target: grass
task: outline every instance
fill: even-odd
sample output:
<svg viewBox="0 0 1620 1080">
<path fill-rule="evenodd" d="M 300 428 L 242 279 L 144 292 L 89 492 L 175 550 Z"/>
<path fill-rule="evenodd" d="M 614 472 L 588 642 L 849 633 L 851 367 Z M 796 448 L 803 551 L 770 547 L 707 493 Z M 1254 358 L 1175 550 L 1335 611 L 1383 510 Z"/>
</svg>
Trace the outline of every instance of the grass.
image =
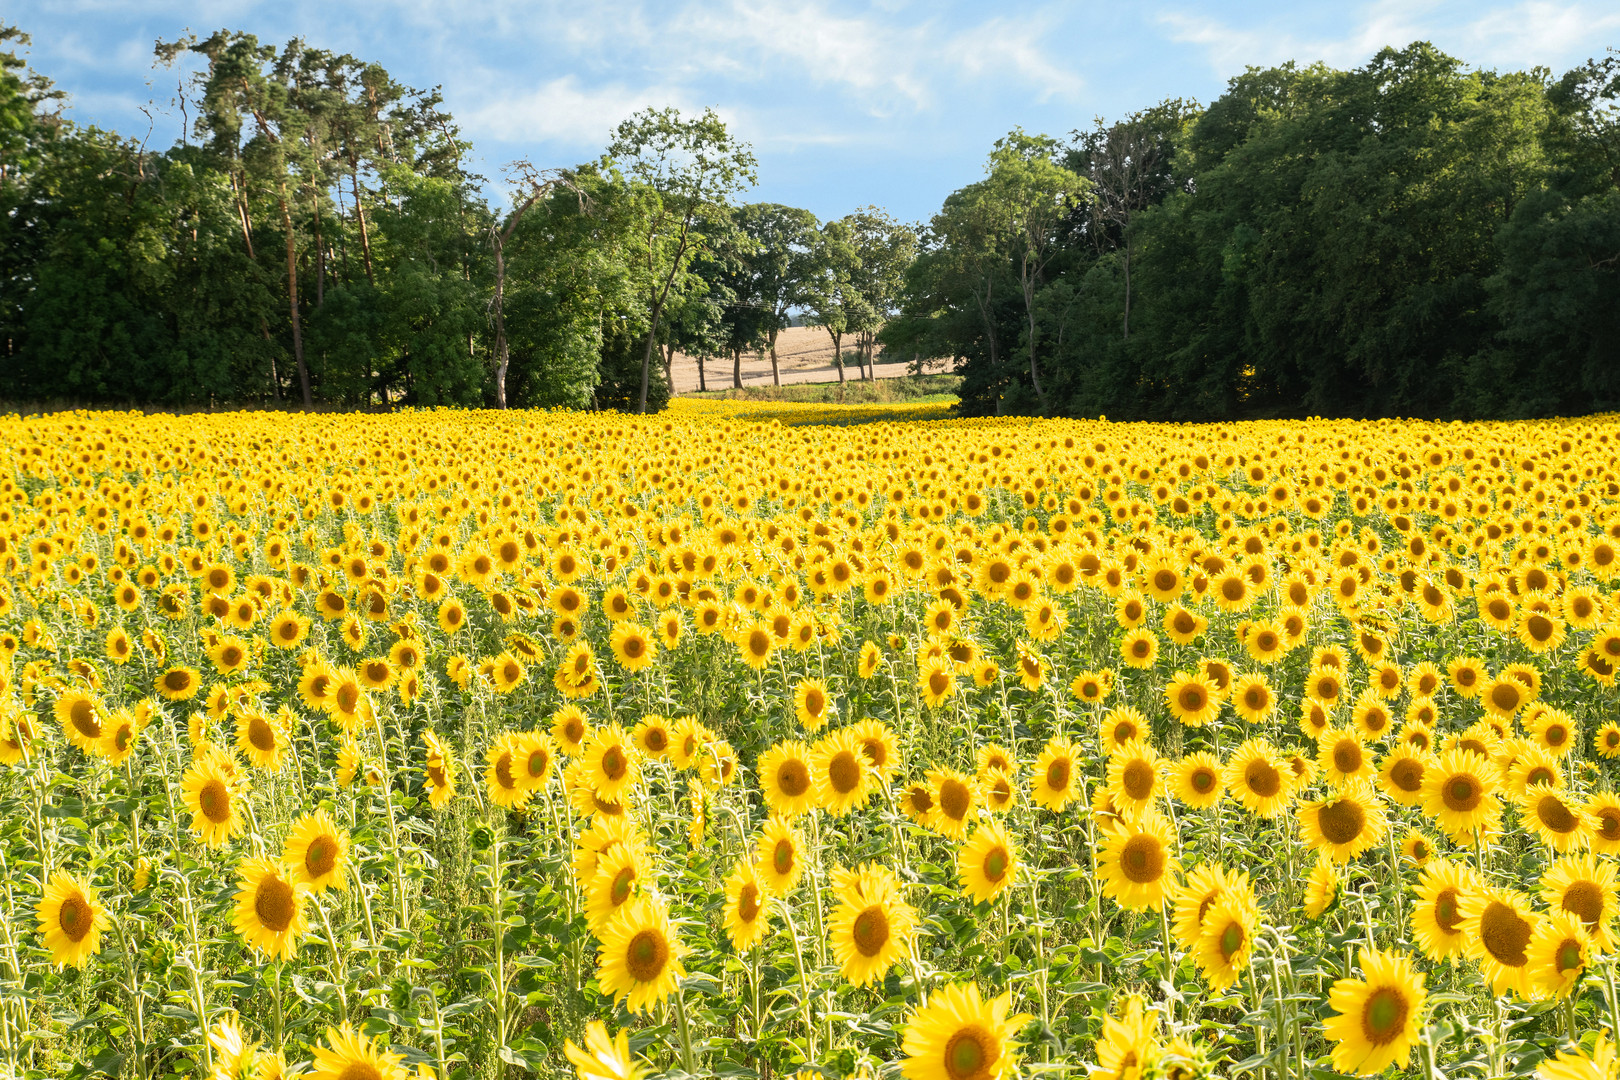
<svg viewBox="0 0 1620 1080">
<path fill-rule="evenodd" d="M 934 374 L 888 378 L 866 381 L 855 379 L 845 382 L 800 383 L 781 386 L 760 386 L 683 394 L 678 396 L 703 400 L 806 403 L 811 404 L 924 404 L 955 399 L 961 380 L 960 375 Z"/>
</svg>

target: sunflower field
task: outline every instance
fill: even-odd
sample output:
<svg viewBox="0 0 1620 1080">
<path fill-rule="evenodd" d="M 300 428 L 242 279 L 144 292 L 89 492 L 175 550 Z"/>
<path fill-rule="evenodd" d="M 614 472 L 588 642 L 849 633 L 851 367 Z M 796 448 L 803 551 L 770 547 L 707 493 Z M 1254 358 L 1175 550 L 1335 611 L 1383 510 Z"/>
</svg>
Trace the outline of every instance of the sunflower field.
<svg viewBox="0 0 1620 1080">
<path fill-rule="evenodd" d="M 0 419 L 0 1063 L 5 1077 L 413 1078 L 847 1077 L 968 1080 L 1032 1077 L 1616 1077 L 1620 739 L 1620 420 L 1506 424 L 1318 421 L 1196 426 L 1015 419 L 842 423 L 836 406 L 747 421 L 709 404 L 691 415 L 429 412 L 374 416 L 61 414 Z"/>
</svg>

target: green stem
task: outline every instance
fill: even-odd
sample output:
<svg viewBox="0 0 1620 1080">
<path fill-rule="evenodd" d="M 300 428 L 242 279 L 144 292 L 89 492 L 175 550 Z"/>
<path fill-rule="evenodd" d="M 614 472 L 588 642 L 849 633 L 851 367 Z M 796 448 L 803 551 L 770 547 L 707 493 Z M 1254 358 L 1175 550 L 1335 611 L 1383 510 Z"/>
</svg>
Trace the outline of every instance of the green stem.
<svg viewBox="0 0 1620 1080">
<path fill-rule="evenodd" d="M 681 1046 L 681 1060 L 683 1070 L 690 1075 L 695 1075 L 695 1064 L 692 1048 L 692 1043 L 688 1020 L 684 1004 L 684 993 L 678 988 L 674 996 L 679 1035 Z"/>
</svg>

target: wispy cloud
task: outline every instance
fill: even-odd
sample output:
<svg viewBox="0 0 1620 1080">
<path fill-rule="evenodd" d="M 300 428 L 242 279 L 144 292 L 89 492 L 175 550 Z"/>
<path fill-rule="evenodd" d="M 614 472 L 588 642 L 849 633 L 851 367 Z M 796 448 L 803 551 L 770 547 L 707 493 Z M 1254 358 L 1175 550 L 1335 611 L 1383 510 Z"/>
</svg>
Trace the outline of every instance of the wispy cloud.
<svg viewBox="0 0 1620 1080">
<path fill-rule="evenodd" d="M 589 86 L 572 74 L 550 80 L 533 89 L 497 96 L 476 108 L 463 111 L 459 117 L 468 130 L 508 142 L 555 141 L 571 145 L 604 145 L 619 122 L 642 108 L 672 105 L 686 109 L 693 108 L 684 90 L 677 87 L 654 85 L 635 87 L 620 83 Z"/>
</svg>

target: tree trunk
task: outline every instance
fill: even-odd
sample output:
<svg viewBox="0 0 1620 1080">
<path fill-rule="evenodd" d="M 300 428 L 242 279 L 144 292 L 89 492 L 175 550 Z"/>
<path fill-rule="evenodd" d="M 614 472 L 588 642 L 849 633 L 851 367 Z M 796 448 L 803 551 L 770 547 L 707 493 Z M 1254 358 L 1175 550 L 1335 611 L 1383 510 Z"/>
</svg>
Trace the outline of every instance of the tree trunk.
<svg viewBox="0 0 1620 1080">
<path fill-rule="evenodd" d="M 777 330 L 773 329 L 769 335 L 769 348 L 773 380 L 773 385 L 779 387 L 781 385 L 776 347 L 777 335 Z"/>
<path fill-rule="evenodd" d="M 740 368 L 741 364 L 741 356 L 742 350 L 739 346 L 732 349 L 733 355 L 733 377 L 734 389 L 741 389 L 742 387 Z"/>
<path fill-rule="evenodd" d="M 358 177 L 358 168 L 357 159 L 351 155 L 351 178 L 356 204 L 365 270 L 368 283 L 375 285 L 369 236 Z"/>
<path fill-rule="evenodd" d="M 1123 339 L 1128 340 L 1130 331 L 1129 326 L 1131 291 L 1131 252 L 1130 243 L 1127 238 L 1124 250 L 1124 278 L 1125 290 L 1123 320 Z"/>
<path fill-rule="evenodd" d="M 829 334 L 832 338 L 834 347 L 834 357 L 837 368 L 840 383 L 846 383 L 845 367 L 842 356 L 841 345 L 842 333 L 835 333 L 829 329 Z"/>
<path fill-rule="evenodd" d="M 663 364 L 666 380 L 672 393 L 674 389 L 673 368 L 673 359 L 676 349 L 674 343 L 667 343 L 659 349 Z"/>
<path fill-rule="evenodd" d="M 315 267 L 316 271 L 316 305 L 318 309 L 324 306 L 324 282 L 326 267 L 324 239 L 321 224 L 318 196 L 312 193 L 314 235 L 316 251 Z"/>
<path fill-rule="evenodd" d="M 664 300 L 660 300 L 654 304 L 650 314 L 650 329 L 642 363 L 638 414 L 644 415 L 647 411 L 647 402 L 650 379 L 651 354 L 656 344 L 655 339 L 657 326 Z M 666 284 L 665 294 L 667 298 L 668 287 Z M 673 279 L 673 270 L 669 278 Z"/>
<path fill-rule="evenodd" d="M 1026 256 L 1022 264 L 1022 285 L 1026 309 L 1028 332 L 1029 369 L 1032 383 L 1043 413 L 1047 410 L 1046 398 L 1039 379 L 1036 348 L 1036 317 L 1033 301 L 1036 273 Z"/>
<path fill-rule="evenodd" d="M 699 381 L 699 388 L 700 392 L 706 392 L 705 365 L 704 356 L 700 353 L 695 357 L 698 369 Z"/>
<path fill-rule="evenodd" d="M 509 356 L 503 311 L 505 266 L 504 259 L 504 237 L 500 231 L 491 229 L 495 258 L 495 288 L 493 302 L 493 315 L 495 326 L 495 350 L 497 362 L 495 377 L 495 391 L 497 408 L 506 409 L 505 381 L 508 369 Z M 368 277 L 370 268 L 368 260 Z"/>
<path fill-rule="evenodd" d="M 284 179 L 280 185 L 278 200 L 286 238 L 286 255 L 289 298 L 289 308 L 295 358 L 298 372 L 303 405 L 307 409 L 313 405 L 310 381 L 304 353 L 298 295 L 295 238 Z"/>
</svg>

